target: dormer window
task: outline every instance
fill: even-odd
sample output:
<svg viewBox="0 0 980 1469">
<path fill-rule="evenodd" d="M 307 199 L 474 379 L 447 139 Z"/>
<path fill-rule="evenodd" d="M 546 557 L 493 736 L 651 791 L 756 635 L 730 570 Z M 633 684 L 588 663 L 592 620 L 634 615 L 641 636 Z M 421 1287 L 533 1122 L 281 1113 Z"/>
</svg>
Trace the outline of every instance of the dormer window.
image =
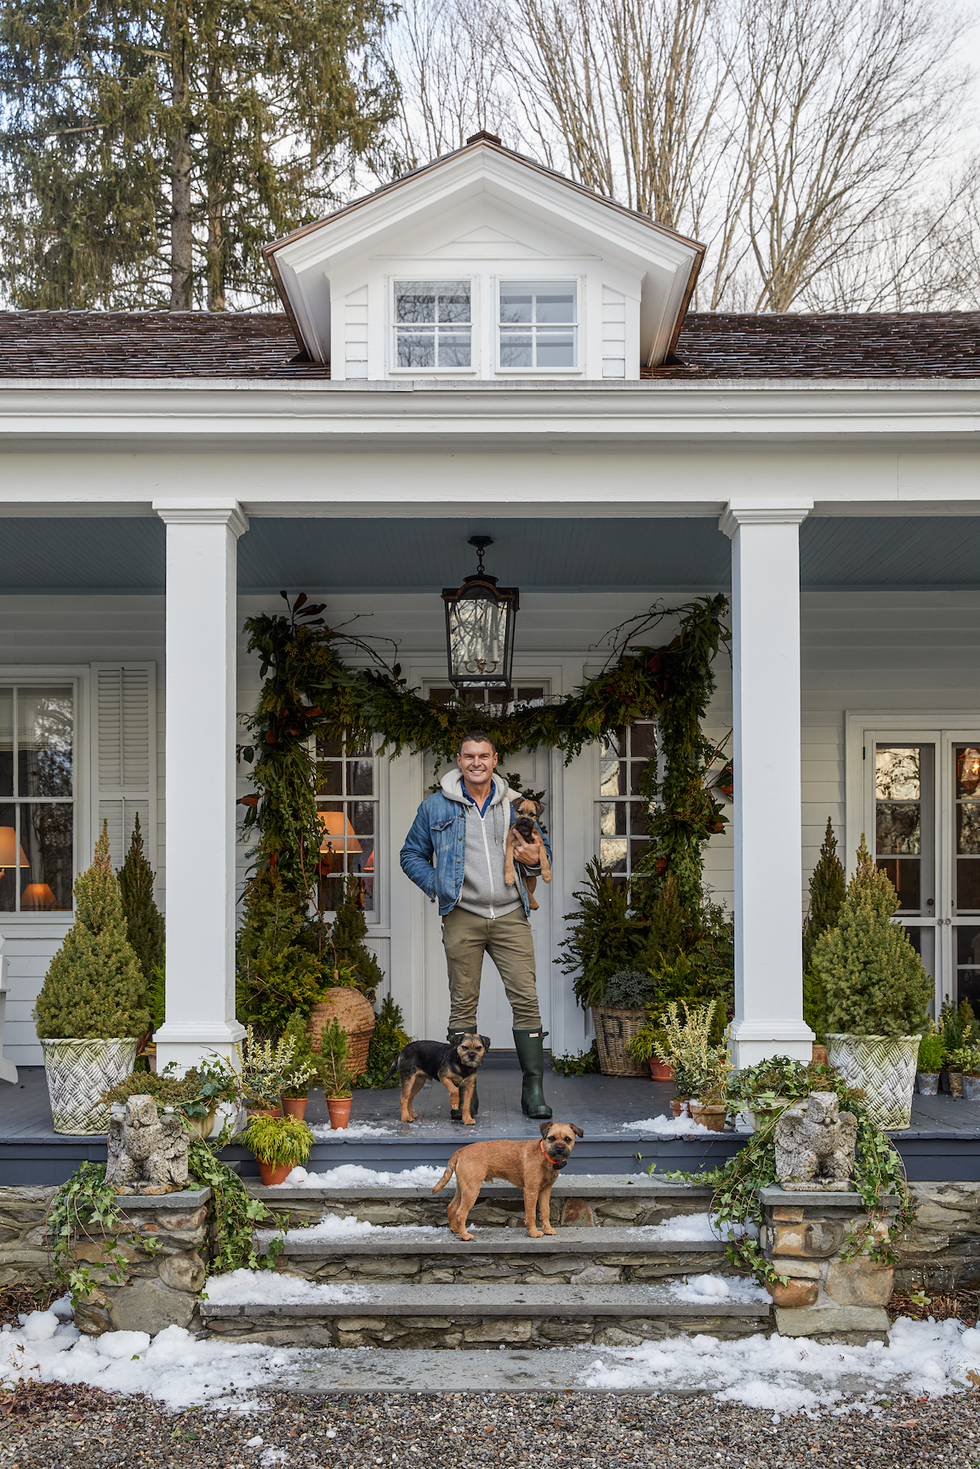
<svg viewBox="0 0 980 1469">
<path fill-rule="evenodd" d="M 470 368 L 472 364 L 472 323 L 471 282 L 457 280 L 431 281 L 395 281 L 394 288 L 395 365 L 402 369 L 435 369 Z"/>
<path fill-rule="evenodd" d="M 578 291 L 575 281 L 501 281 L 499 289 L 499 362 L 501 370 L 530 369 L 573 369 L 577 367 Z"/>
</svg>

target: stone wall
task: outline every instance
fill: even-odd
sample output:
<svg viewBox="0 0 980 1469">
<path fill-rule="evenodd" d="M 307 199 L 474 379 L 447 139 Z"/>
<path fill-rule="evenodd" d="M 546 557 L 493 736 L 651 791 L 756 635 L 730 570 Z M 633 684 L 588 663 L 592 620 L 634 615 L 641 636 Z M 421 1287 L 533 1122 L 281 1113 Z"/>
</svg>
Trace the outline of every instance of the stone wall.
<svg viewBox="0 0 980 1469">
<path fill-rule="evenodd" d="M 916 1200 L 916 1219 L 909 1232 L 894 1243 L 900 1259 L 895 1272 L 895 1287 L 901 1290 L 920 1285 L 928 1290 L 950 1289 L 957 1286 L 974 1287 L 980 1284 L 980 1182 L 921 1182 L 910 1185 Z"/>
<path fill-rule="evenodd" d="M 50 1202 L 57 1190 L 55 1186 L 8 1186 L 0 1188 L 0 1288 L 15 1285 L 26 1285 L 32 1289 L 39 1289 L 53 1278 L 53 1265 L 46 1243 L 46 1215 Z"/>
</svg>

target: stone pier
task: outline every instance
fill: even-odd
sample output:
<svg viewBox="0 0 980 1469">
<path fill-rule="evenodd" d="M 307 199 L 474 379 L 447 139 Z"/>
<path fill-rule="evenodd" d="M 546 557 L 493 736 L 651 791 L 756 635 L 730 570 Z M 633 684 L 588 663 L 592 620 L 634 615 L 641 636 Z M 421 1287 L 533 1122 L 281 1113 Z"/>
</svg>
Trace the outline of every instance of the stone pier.
<svg viewBox="0 0 980 1469">
<path fill-rule="evenodd" d="M 885 1308 L 892 1294 L 895 1268 L 870 1260 L 866 1250 L 883 1239 L 901 1202 L 895 1195 L 882 1198 L 882 1218 L 875 1224 L 864 1251 L 851 1259 L 845 1259 L 847 1235 L 867 1227 L 867 1213 L 858 1192 L 797 1192 L 774 1186 L 758 1191 L 765 1218 L 762 1246 L 766 1259 L 778 1274 L 788 1277 L 787 1284 L 768 1286 L 774 1301 L 777 1331 L 784 1336 L 829 1336 L 859 1345 L 874 1339 L 884 1340 L 890 1324 Z"/>
</svg>

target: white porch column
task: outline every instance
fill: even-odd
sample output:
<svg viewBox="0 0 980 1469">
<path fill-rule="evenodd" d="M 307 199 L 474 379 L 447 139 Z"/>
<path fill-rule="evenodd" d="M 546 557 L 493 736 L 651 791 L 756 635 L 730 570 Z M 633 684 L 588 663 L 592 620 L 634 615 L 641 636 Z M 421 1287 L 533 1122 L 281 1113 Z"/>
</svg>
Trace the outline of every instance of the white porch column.
<svg viewBox="0 0 980 1469">
<path fill-rule="evenodd" d="M 235 766 L 236 738 L 237 539 L 247 528 L 247 520 L 236 503 L 197 499 L 158 501 L 153 506 L 167 525 L 166 624 L 166 1023 L 156 1034 L 158 1066 L 173 1062 L 185 1069 L 211 1050 L 228 1055 L 243 1032 L 235 1017 Z"/>
<path fill-rule="evenodd" d="M 799 526 L 814 502 L 793 497 L 781 505 L 730 503 L 719 524 L 732 541 L 734 828 L 735 892 L 735 1018 L 733 1028 L 734 1061 L 740 1068 L 777 1054 L 808 1060 L 814 1035 L 803 1020 L 801 938 L 801 715 Z"/>
</svg>

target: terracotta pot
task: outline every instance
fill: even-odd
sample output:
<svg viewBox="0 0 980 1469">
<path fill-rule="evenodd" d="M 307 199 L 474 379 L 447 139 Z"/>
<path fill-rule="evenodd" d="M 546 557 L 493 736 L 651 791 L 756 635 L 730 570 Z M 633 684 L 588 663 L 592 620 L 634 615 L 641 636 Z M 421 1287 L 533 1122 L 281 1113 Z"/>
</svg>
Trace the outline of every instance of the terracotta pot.
<svg viewBox="0 0 980 1469">
<path fill-rule="evenodd" d="M 689 1099 L 675 1097 L 670 1099 L 670 1106 L 672 1114 L 675 1118 L 682 1116 L 691 1117 L 691 1103 Z"/>
<path fill-rule="evenodd" d="M 812 1055 L 811 1059 L 813 1063 L 822 1064 L 828 1064 L 828 1051 L 826 1046 L 814 1043 L 812 1047 Z"/>
<path fill-rule="evenodd" d="M 292 1116 L 300 1120 L 304 1119 L 308 1101 L 308 1097 L 290 1097 L 284 1096 L 282 1100 L 283 1114 Z"/>
<path fill-rule="evenodd" d="M 261 1178 L 263 1185 L 268 1186 L 276 1185 L 284 1182 L 294 1165 L 290 1164 L 277 1164 L 269 1163 L 257 1158 Z"/>
<path fill-rule="evenodd" d="M 674 1068 L 671 1064 L 664 1063 L 651 1057 L 649 1060 L 650 1071 L 652 1079 L 656 1081 L 669 1082 L 674 1079 Z"/>
<path fill-rule="evenodd" d="M 700 1123 L 711 1130 L 719 1132 L 724 1130 L 726 1118 L 726 1108 L 724 1104 L 702 1104 L 692 1100 L 689 1104 L 689 1114 L 692 1120 Z"/>
<path fill-rule="evenodd" d="M 339 985 L 328 990 L 324 999 L 313 1008 L 307 1026 L 307 1034 L 312 1038 L 314 1046 L 318 1046 L 322 1030 L 335 1018 L 348 1037 L 348 1067 L 356 1077 L 366 1069 L 369 1047 L 376 1021 L 375 1011 L 370 1001 L 359 990 Z"/>
<path fill-rule="evenodd" d="M 352 1098 L 328 1098 L 327 1102 L 331 1128 L 337 1130 L 346 1128 L 349 1121 L 352 1102 Z"/>
<path fill-rule="evenodd" d="M 255 1118 L 264 1117 L 279 1117 L 283 1115 L 281 1106 L 278 1111 L 272 1108 L 246 1108 L 246 1117 L 248 1122 Z"/>
</svg>

